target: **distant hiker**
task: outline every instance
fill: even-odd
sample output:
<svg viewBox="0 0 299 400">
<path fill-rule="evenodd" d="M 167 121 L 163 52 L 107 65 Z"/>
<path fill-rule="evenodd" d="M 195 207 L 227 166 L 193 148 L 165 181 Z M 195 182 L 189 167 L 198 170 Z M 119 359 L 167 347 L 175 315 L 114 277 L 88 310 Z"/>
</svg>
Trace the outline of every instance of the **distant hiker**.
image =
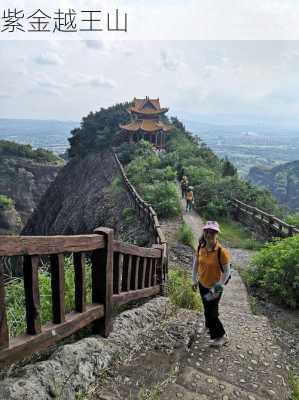
<svg viewBox="0 0 299 400">
<path fill-rule="evenodd" d="M 192 282 L 192 287 L 195 292 L 198 286 L 203 303 L 205 319 L 205 331 L 209 333 L 212 340 L 211 346 L 221 346 L 226 344 L 228 340 L 223 326 L 219 318 L 219 312 L 218 307 L 223 291 L 224 286 L 230 278 L 230 254 L 218 241 L 218 234 L 220 230 L 219 224 L 215 221 L 207 221 L 203 228 L 203 235 L 199 240 L 197 252 L 193 265 Z"/>
<path fill-rule="evenodd" d="M 181 182 L 180 181 L 181 185 L 182 198 L 186 198 L 185 197 L 187 191 L 188 185 L 188 180 L 186 176 L 183 176 Z"/>
<path fill-rule="evenodd" d="M 185 198 L 186 198 L 186 212 L 187 212 L 192 210 L 192 206 L 194 202 L 194 197 L 192 189 L 192 187 L 188 187 Z"/>
</svg>

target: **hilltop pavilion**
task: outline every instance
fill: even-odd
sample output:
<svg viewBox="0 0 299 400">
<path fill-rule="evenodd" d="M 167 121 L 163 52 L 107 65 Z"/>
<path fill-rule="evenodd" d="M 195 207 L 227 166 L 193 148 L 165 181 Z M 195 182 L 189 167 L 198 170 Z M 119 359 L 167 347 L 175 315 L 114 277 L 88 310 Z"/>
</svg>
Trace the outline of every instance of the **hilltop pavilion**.
<svg viewBox="0 0 299 400">
<path fill-rule="evenodd" d="M 165 149 L 165 134 L 170 131 L 171 127 L 160 121 L 160 117 L 168 111 L 168 108 L 161 108 L 159 99 L 151 99 L 147 97 L 144 99 L 136 99 L 135 97 L 133 101 L 134 105 L 127 110 L 131 115 L 131 122 L 125 125 L 119 125 L 123 132 L 128 138 L 131 143 L 136 142 L 141 139 L 147 140 L 155 146 L 159 150 Z"/>
</svg>

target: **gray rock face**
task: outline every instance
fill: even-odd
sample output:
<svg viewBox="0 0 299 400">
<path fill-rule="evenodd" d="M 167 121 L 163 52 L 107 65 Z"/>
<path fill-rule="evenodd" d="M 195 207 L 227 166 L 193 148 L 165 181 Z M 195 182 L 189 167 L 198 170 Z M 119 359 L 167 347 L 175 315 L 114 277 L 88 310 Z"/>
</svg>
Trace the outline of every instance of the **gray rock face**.
<svg viewBox="0 0 299 400">
<path fill-rule="evenodd" d="M 136 338 L 143 332 L 162 322 L 167 315 L 172 312 L 172 306 L 167 298 L 158 297 L 136 309 L 126 311 L 114 319 L 113 331 L 108 339 L 97 336 L 90 337 L 79 341 L 74 344 L 66 345 L 54 352 L 48 360 L 24 367 L 18 373 L 18 377 L 7 378 L 0 383 L 0 400 L 48 400 L 53 398 L 66 399 L 74 399 L 76 393 L 86 391 L 90 385 L 97 380 L 105 368 L 109 367 L 118 356 L 127 354 L 136 344 Z"/>
<path fill-rule="evenodd" d="M 61 167 L 48 163 L 40 163 L 21 157 L 16 157 L 2 156 L 0 162 L 0 193 L 9 197 L 14 201 L 16 216 L 6 215 L 1 215 L 0 224 L 1 234 L 19 233 L 22 227 L 27 221 L 30 216 L 48 187 L 55 177 Z"/>
</svg>

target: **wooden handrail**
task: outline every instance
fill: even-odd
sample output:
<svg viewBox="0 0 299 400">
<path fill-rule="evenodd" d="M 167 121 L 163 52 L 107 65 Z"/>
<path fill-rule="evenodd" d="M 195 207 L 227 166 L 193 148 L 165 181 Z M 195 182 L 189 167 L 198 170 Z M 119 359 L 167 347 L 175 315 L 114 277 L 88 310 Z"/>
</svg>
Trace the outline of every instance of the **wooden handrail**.
<svg viewBox="0 0 299 400">
<path fill-rule="evenodd" d="M 156 240 L 157 237 L 157 243 L 162 245 L 164 249 L 163 253 L 165 259 L 163 264 L 167 267 L 168 258 L 167 243 L 164 234 L 160 228 L 160 224 L 155 211 L 152 206 L 145 202 L 130 182 L 128 178 L 125 173 L 124 169 L 115 152 L 114 151 L 114 156 L 117 164 L 119 168 L 123 179 L 126 186 L 127 187 L 133 201 L 138 209 L 140 213 L 142 213 L 148 217 L 151 226 Z"/>
<path fill-rule="evenodd" d="M 265 212 L 255 207 L 246 204 L 238 200 L 233 198 L 231 201 L 233 205 L 236 209 L 246 213 L 251 216 L 258 221 L 269 227 L 271 229 L 276 232 L 278 236 L 286 237 L 295 234 L 299 234 L 299 229 L 294 226 L 287 223 L 283 221 L 271 214 Z M 282 230 L 285 229 L 285 231 Z"/>
<path fill-rule="evenodd" d="M 97 228 L 92 235 L 57 236 L 1 236 L 0 254 L 6 256 L 23 255 L 24 286 L 27 329 L 25 333 L 14 338 L 9 338 L 9 331 L 6 317 L 5 288 L 2 271 L 0 266 L 0 368 L 15 361 L 20 360 L 36 351 L 44 349 L 93 322 L 95 332 L 107 337 L 112 329 L 112 303 L 126 303 L 130 301 L 159 294 L 165 278 L 163 267 L 164 247 L 156 245 L 151 248 L 145 248 L 121 242 L 113 239 L 113 230 L 108 228 Z M 39 274 L 40 260 L 43 255 L 50 255 L 50 263 L 52 302 L 52 321 L 42 326 L 40 313 Z M 75 284 L 75 309 L 66 315 L 64 305 L 64 253 L 73 253 Z M 84 252 L 91 253 L 92 287 L 92 304 L 86 304 L 85 271 Z"/>
<path fill-rule="evenodd" d="M 33 255 L 46 255 L 68 252 L 75 252 L 83 250 L 86 251 L 91 251 L 97 248 L 101 248 L 105 246 L 104 237 L 94 234 L 90 235 L 56 236 L 7 236 L 5 235 L 1 236 L 0 245 L 0 256 Z"/>
</svg>

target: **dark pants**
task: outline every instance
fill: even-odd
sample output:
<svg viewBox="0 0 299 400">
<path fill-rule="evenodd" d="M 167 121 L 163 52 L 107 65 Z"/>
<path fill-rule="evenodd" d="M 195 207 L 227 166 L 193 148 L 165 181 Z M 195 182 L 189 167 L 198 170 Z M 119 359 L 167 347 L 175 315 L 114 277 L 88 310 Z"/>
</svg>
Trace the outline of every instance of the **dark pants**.
<svg viewBox="0 0 299 400">
<path fill-rule="evenodd" d="M 202 301 L 204 308 L 205 322 L 206 326 L 209 330 L 211 339 L 221 338 L 225 333 L 224 327 L 219 319 L 219 312 L 218 307 L 220 299 L 222 294 L 215 300 L 207 301 L 203 296 L 209 293 L 209 289 L 205 288 L 199 282 L 199 288 Z"/>
<path fill-rule="evenodd" d="M 192 200 L 190 200 L 186 199 L 186 211 L 191 211 L 192 209 Z"/>
</svg>

